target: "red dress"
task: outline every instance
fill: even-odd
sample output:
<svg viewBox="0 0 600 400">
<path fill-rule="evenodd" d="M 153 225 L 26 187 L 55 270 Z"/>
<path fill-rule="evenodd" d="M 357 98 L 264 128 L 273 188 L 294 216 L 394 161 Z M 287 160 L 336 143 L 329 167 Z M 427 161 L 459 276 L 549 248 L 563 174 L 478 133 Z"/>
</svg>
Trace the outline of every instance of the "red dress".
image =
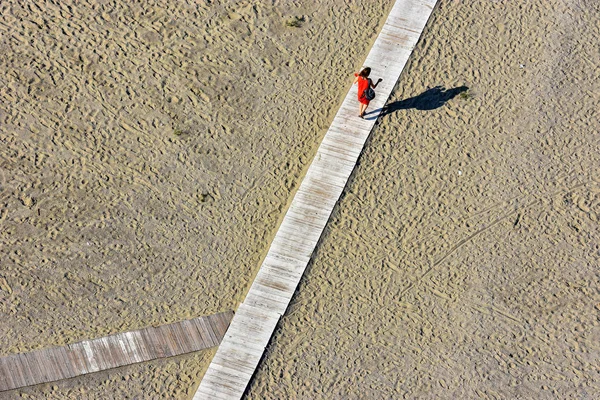
<svg viewBox="0 0 600 400">
<path fill-rule="evenodd" d="M 366 99 L 363 95 L 364 91 L 369 87 L 370 83 L 370 79 L 358 76 L 358 100 L 360 103 L 368 105 L 370 101 Z"/>
</svg>

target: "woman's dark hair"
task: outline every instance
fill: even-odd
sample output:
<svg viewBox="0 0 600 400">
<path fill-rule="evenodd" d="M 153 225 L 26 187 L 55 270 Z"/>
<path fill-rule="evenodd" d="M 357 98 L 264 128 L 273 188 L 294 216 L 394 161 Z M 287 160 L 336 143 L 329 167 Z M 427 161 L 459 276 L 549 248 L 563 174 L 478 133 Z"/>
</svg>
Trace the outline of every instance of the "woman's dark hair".
<svg viewBox="0 0 600 400">
<path fill-rule="evenodd" d="M 367 68 L 362 69 L 359 74 L 361 77 L 366 78 L 368 77 L 371 71 L 371 68 L 369 67 L 365 67 Z"/>
</svg>

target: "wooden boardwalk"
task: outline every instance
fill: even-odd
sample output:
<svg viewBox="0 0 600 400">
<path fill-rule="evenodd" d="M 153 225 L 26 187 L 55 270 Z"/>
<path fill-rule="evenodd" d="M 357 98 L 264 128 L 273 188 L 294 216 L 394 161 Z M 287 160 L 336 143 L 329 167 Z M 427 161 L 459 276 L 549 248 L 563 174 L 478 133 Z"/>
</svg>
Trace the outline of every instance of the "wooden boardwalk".
<svg viewBox="0 0 600 400">
<path fill-rule="evenodd" d="M 0 391 L 4 391 L 37 384 L 50 382 L 154 359 L 174 356 L 217 346 L 223 337 L 232 318 L 234 312 L 226 312 L 160 326 L 122 333 L 62 346 L 7 356 L 0 358 Z"/>
<path fill-rule="evenodd" d="M 323 140 L 278 230 L 265 259 L 244 301 L 240 306 L 195 395 L 193 400 L 238 399 L 242 397 L 281 316 L 285 311 L 315 248 L 332 211 L 342 192 L 376 120 L 396 83 L 438 0 L 397 0 L 389 15 L 364 64 L 372 68 L 371 79 L 384 78 L 376 90 L 377 96 L 370 104 L 371 113 L 365 120 L 358 118 L 357 87 L 353 86 L 346 97 Z"/>
</svg>

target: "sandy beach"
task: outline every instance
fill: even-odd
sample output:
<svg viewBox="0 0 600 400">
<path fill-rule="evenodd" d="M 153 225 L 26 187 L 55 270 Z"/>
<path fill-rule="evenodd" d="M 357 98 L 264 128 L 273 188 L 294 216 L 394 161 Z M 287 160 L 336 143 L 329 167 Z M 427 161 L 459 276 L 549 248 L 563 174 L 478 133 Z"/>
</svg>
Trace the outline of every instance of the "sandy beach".
<svg viewBox="0 0 600 400">
<path fill-rule="evenodd" d="M 178 2 L 156 1 L 139 5 L 121 1 L 91 0 L 54 3 L 9 1 L 0 5 L 0 47 L 2 51 L 0 87 L 0 250 L 0 355 L 18 353 L 236 308 L 260 263 L 285 208 L 328 125 L 385 18 L 392 1 L 347 2 L 338 0 L 283 2 L 250 1 Z M 184 398 L 194 391 L 212 353 L 208 352 L 114 370 L 66 381 L 0 394 L 0 398 L 27 396 L 38 398 Z"/>
<path fill-rule="evenodd" d="M 600 372 L 598 368 L 600 332 L 599 213 L 600 197 L 598 124 L 600 57 L 595 41 L 599 34 L 600 3 L 592 1 L 555 0 L 542 2 L 440 1 L 388 104 L 390 112 L 381 118 L 337 207 L 320 245 L 251 385 L 247 399 L 516 399 L 591 399 L 600 397 Z"/>
<path fill-rule="evenodd" d="M 600 394 L 600 300 L 599 153 L 600 56 L 598 48 L 600 4 L 592 0 L 498 1 L 440 1 L 371 137 L 295 296 L 248 391 L 247 399 L 546 398 L 597 398 Z M 143 7 L 121 0 L 29 4 L 14 0 L 0 4 L 0 138 L 0 355 L 23 352 L 236 308 L 249 285 L 297 185 L 384 19 L 393 1 L 328 1 L 146 2 Z M 0 399 L 25 398 L 71 399 L 190 398 L 212 356 L 213 350 L 131 366 L 0 394 Z"/>
</svg>

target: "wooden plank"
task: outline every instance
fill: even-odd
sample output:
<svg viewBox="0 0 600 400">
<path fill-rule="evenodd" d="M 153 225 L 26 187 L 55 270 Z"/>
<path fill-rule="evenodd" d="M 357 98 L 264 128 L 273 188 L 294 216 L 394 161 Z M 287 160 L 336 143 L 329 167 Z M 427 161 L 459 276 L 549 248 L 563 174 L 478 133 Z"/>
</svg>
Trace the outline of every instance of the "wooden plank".
<svg viewBox="0 0 600 400">
<path fill-rule="evenodd" d="M 20 354 L 19 357 L 22 363 L 26 364 L 28 369 L 29 373 L 25 378 L 29 385 L 33 384 L 42 377 L 40 367 L 37 363 L 37 358 L 35 355 L 36 352 L 32 352 L 28 353 Z"/>
<path fill-rule="evenodd" d="M 22 380 L 26 385 L 30 385 L 34 383 L 36 378 L 24 354 L 18 354 L 15 358 L 20 366 L 19 370 Z"/>
<path fill-rule="evenodd" d="M 57 375 L 58 366 L 51 361 L 48 353 L 43 351 L 35 351 L 30 354 L 35 358 L 35 362 L 39 371 L 39 375 L 41 379 L 49 381 L 56 380 L 55 376 Z"/>
<path fill-rule="evenodd" d="M 189 321 L 182 321 L 181 325 L 182 331 L 183 329 L 184 334 L 190 338 L 191 345 L 190 347 L 193 351 L 197 351 L 203 348 L 205 342 L 203 338 L 192 323 Z"/>
<path fill-rule="evenodd" d="M 302 255 L 309 256 L 312 254 L 313 248 L 308 243 L 306 244 L 300 243 L 293 239 L 281 235 L 276 238 L 273 244 L 293 248 L 294 252 L 298 253 Z"/>
<path fill-rule="evenodd" d="M 218 329 L 217 325 L 215 321 L 211 319 L 206 319 L 204 320 L 206 324 L 210 329 L 210 330 L 216 337 L 215 345 L 219 345 L 219 344 L 221 341 L 223 335 L 218 336 Z"/>
<path fill-rule="evenodd" d="M 140 331 L 135 331 L 131 332 L 126 332 L 119 335 L 118 338 L 119 345 L 123 348 L 123 352 L 127 355 L 129 363 L 135 363 L 142 362 L 143 360 L 151 358 L 150 354 L 147 350 L 147 347 L 143 341 L 142 343 L 142 337 Z"/>
<path fill-rule="evenodd" d="M 336 143 L 351 147 L 355 147 L 359 151 L 361 150 L 364 143 L 364 138 L 360 135 L 353 135 L 346 132 L 341 128 L 332 126 L 329 130 L 327 135 L 329 140 L 334 141 Z M 352 165 L 352 162 L 347 164 Z"/>
<path fill-rule="evenodd" d="M 207 319 L 211 321 L 211 325 L 217 329 L 213 331 L 221 338 L 224 336 L 229 326 L 230 322 L 233 317 L 233 312 L 224 313 L 216 314 Z"/>
<path fill-rule="evenodd" d="M 73 370 L 79 375 L 94 372 L 91 367 L 91 365 L 83 348 L 83 343 L 79 342 L 67 346 L 67 355 L 69 360 L 69 364 L 71 365 Z"/>
<path fill-rule="evenodd" d="M 282 305 L 287 305 L 292 296 L 296 286 L 294 282 L 287 281 L 274 276 L 269 276 L 267 277 L 263 276 L 260 283 L 257 282 L 253 289 L 254 292 L 263 296 L 264 297 L 273 299 L 273 301 L 279 301 Z M 289 288 L 289 290 L 284 290 L 285 288 Z M 284 307 L 283 311 L 285 311 Z"/>
<path fill-rule="evenodd" d="M 109 369 L 114 365 L 114 361 L 108 349 L 109 344 L 104 343 L 103 338 L 99 338 L 84 342 L 84 347 L 87 351 L 86 343 L 89 344 L 89 348 L 97 365 L 97 371 Z"/>
<path fill-rule="evenodd" d="M 58 347 L 53 351 L 50 349 L 44 349 L 47 351 L 54 363 L 57 367 L 57 377 L 66 377 L 70 378 L 79 375 L 79 371 L 70 363 L 69 354 L 69 347 Z"/>
<path fill-rule="evenodd" d="M 284 271 L 268 268 L 261 268 L 260 272 L 256 277 L 253 283 L 254 284 L 262 286 L 256 288 L 267 292 L 272 292 L 273 294 L 286 299 L 291 291 L 293 293 L 297 285 L 299 276 L 291 276 L 291 274 L 284 274 Z"/>
<path fill-rule="evenodd" d="M 216 358 L 214 364 L 220 372 L 219 377 L 221 379 L 227 377 L 236 382 L 242 382 L 251 378 L 257 363 L 255 361 L 256 357 L 260 358 L 264 350 L 265 349 L 255 349 L 244 345 L 245 346 L 234 346 L 231 348 L 230 355 L 226 360 Z M 226 374 L 222 373 L 225 371 L 229 372 Z"/>
<path fill-rule="evenodd" d="M 7 370 L 9 374 L 12 374 L 13 381 L 17 384 L 21 386 L 27 386 L 28 384 L 26 377 L 27 372 L 26 372 L 25 368 L 20 361 L 20 357 L 17 355 L 12 357 L 7 360 L 9 364 Z"/>
<path fill-rule="evenodd" d="M 334 120 L 330 126 L 330 130 L 334 130 L 342 133 L 361 141 L 369 135 L 370 131 L 365 125 L 366 124 L 365 120 L 357 118 L 358 111 L 356 106 L 350 109 L 338 118 Z M 330 139 L 329 131 L 326 136 Z M 362 145 L 357 147 L 362 148 Z M 360 120 L 358 122 L 354 119 Z"/>
<path fill-rule="evenodd" d="M 281 266 L 277 264 L 273 264 L 267 261 L 265 261 L 261 267 L 261 271 L 263 270 L 268 273 L 272 273 L 287 279 L 291 281 L 297 281 L 299 277 L 303 274 L 305 268 L 301 267 L 293 267 Z"/>
<path fill-rule="evenodd" d="M 0 388 L 19 387 L 20 383 L 17 376 L 14 372 L 13 368 L 11 364 L 13 364 L 9 360 L 10 357 L 4 357 L 0 359 Z"/>
<path fill-rule="evenodd" d="M 190 350 L 194 346 L 190 344 L 187 338 L 183 333 L 179 326 L 180 325 L 169 325 L 171 326 L 165 327 L 169 334 L 169 336 L 174 344 L 174 348 L 176 353 L 182 352 L 189 348 Z"/>
<path fill-rule="evenodd" d="M 165 346 L 160 335 L 157 335 L 155 331 L 157 329 L 154 327 L 148 327 L 140 330 L 140 334 L 142 338 L 142 342 L 147 346 L 156 358 L 163 358 L 168 357 L 168 353 L 165 348 Z"/>
<path fill-rule="evenodd" d="M 373 67 L 373 74 L 376 78 L 383 77 L 383 82 L 377 87 L 377 96 L 371 103 L 371 109 L 376 111 L 364 119 L 358 118 L 357 90 L 355 86 L 350 89 L 322 142 L 274 238 L 267 255 L 244 301 L 240 306 L 195 395 L 193 400 L 223 399 L 232 400 L 241 398 L 268 343 L 280 317 L 284 313 L 315 248 L 336 203 L 343 190 L 378 116 L 387 100 L 426 24 L 438 0 L 397 0 L 388 17 L 364 64 Z"/>
<path fill-rule="evenodd" d="M 82 357 L 87 363 L 88 367 L 88 372 L 96 372 L 100 370 L 100 367 L 98 361 L 98 356 L 95 352 L 90 341 L 85 341 L 80 343 L 81 346 L 80 349 Z"/>
<path fill-rule="evenodd" d="M 202 335 L 204 339 L 205 343 L 206 343 L 213 346 L 218 344 L 219 343 L 218 338 L 214 332 L 210 329 L 210 327 L 205 320 L 199 320 L 194 322 L 198 330 Z"/>
<path fill-rule="evenodd" d="M 327 157 L 330 159 L 339 161 L 344 162 L 351 162 L 352 158 L 344 155 L 334 150 L 329 149 L 325 149 L 321 147 L 320 147 L 317 153 L 319 155 L 322 157 Z M 352 164 L 355 165 L 355 163 Z"/>
<path fill-rule="evenodd" d="M 174 343 L 173 344 L 172 339 L 169 335 L 169 332 L 165 329 L 160 329 L 160 327 L 155 327 L 152 332 L 158 339 L 157 341 L 163 350 L 164 357 L 170 357 L 176 355 L 176 351 Z"/>
<path fill-rule="evenodd" d="M 162 326 L 115 334 L 103 337 L 70 344 L 66 346 L 44 349 L 31 352 L 0 357 L 0 392 L 27 386 L 70 378 L 89 373 L 123 366 L 167 356 L 179 355 L 215 346 L 222 340 L 233 317 L 233 312 L 226 312 L 192 319 Z"/>
<path fill-rule="evenodd" d="M 326 197 L 317 193 L 300 188 L 296 193 L 295 200 L 292 204 L 294 208 L 289 207 L 291 211 L 296 211 L 296 209 L 300 209 L 304 212 L 327 219 L 330 214 L 329 210 L 323 207 L 324 206 L 329 205 L 332 209 L 336 202 L 330 196 Z M 322 204 L 321 208 L 316 204 Z"/>
</svg>

